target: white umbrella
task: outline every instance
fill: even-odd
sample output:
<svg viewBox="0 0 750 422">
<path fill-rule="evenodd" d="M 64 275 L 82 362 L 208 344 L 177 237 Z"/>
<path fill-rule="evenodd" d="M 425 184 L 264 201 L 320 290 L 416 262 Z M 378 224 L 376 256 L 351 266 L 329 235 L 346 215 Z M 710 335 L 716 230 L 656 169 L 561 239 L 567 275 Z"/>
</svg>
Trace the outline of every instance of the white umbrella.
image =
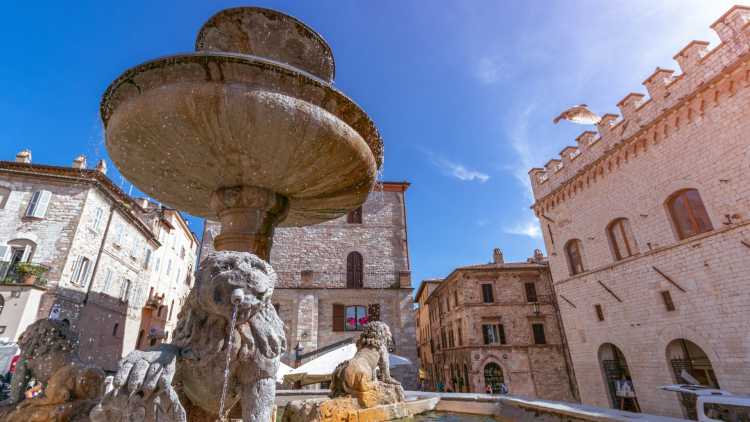
<svg viewBox="0 0 750 422">
<path fill-rule="evenodd" d="M 294 369 L 293 368 L 285 364 L 280 362 L 280 365 L 278 370 L 276 374 L 276 379 L 277 383 L 283 383 L 284 379 L 284 376 Z"/>
<path fill-rule="evenodd" d="M 356 353 L 356 344 L 348 344 L 318 357 L 288 372 L 284 377 L 284 381 L 291 384 L 300 381 L 303 385 L 317 383 L 323 381 L 329 381 L 332 374 L 336 367 L 342 362 L 353 358 Z M 411 365 L 410 359 L 393 354 L 389 354 L 389 363 L 390 367 L 402 365 Z"/>
</svg>

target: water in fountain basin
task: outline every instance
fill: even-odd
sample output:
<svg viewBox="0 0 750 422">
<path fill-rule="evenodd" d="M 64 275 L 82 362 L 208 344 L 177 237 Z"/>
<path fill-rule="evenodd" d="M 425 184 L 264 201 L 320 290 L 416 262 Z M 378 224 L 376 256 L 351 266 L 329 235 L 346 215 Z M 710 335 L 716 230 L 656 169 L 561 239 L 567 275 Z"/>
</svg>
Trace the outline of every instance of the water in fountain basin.
<svg viewBox="0 0 750 422">
<path fill-rule="evenodd" d="M 230 368 L 233 333 L 236 323 L 238 308 L 237 304 L 233 304 L 233 311 L 228 333 L 228 338 L 226 350 L 226 364 L 224 374 L 224 378 L 221 397 L 220 399 L 219 414 L 220 421 L 226 421 L 225 410 L 225 403 L 228 387 Z"/>
</svg>

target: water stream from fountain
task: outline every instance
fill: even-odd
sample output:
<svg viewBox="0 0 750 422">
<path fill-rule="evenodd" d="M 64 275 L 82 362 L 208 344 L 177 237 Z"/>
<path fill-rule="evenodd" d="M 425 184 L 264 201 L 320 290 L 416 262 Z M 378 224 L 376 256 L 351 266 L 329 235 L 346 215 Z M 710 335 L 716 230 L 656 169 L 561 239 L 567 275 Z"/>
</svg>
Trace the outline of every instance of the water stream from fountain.
<svg viewBox="0 0 750 422">
<path fill-rule="evenodd" d="M 221 397 L 220 399 L 219 414 L 219 421 L 227 421 L 224 409 L 228 387 L 230 368 L 232 344 L 233 335 L 237 317 L 238 309 L 237 304 L 233 304 L 233 311 L 228 333 L 228 338 L 226 350 L 226 364 L 224 374 L 224 378 Z"/>
</svg>

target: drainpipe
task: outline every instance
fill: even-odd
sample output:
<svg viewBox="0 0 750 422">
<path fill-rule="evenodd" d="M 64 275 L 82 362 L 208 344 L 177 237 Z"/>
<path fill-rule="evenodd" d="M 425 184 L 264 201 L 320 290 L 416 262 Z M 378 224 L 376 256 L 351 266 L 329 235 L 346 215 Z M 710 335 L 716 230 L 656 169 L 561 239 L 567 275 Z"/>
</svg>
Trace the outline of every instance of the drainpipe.
<svg viewBox="0 0 750 422">
<path fill-rule="evenodd" d="M 113 204 L 110 209 L 110 211 L 105 229 L 94 266 L 90 280 L 88 284 L 85 296 L 83 302 L 83 306 L 87 305 L 92 287 L 95 279 L 98 272 L 100 261 L 108 235 L 114 213 L 115 209 L 115 205 Z"/>
</svg>

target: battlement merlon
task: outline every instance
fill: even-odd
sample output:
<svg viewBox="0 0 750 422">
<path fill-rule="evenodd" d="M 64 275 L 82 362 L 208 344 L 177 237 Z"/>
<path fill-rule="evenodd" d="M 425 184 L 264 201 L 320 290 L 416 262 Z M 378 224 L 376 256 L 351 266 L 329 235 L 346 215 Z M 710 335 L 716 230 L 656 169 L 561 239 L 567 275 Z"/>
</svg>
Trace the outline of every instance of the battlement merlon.
<svg viewBox="0 0 750 422">
<path fill-rule="evenodd" d="M 691 41 L 674 56 L 682 72 L 677 76 L 673 70 L 658 67 L 643 83 L 650 97 L 637 93 L 627 94 L 617 105 L 623 117 L 610 113 L 604 114 L 597 126 L 597 132 L 589 131 L 583 132 L 576 140 L 578 147 L 567 147 L 560 153 L 561 157 L 550 160 L 543 169 L 535 168 L 529 172 L 535 199 L 538 203 L 549 196 L 554 199 L 567 182 L 594 169 L 600 173 L 600 162 L 625 144 L 646 139 L 655 140 L 668 135 L 670 130 L 703 115 L 705 107 L 715 107 L 723 97 L 733 97 L 735 90 L 750 87 L 750 6 L 734 6 L 710 26 L 719 36 L 721 43 L 709 50 L 709 43 L 704 41 Z"/>
</svg>

